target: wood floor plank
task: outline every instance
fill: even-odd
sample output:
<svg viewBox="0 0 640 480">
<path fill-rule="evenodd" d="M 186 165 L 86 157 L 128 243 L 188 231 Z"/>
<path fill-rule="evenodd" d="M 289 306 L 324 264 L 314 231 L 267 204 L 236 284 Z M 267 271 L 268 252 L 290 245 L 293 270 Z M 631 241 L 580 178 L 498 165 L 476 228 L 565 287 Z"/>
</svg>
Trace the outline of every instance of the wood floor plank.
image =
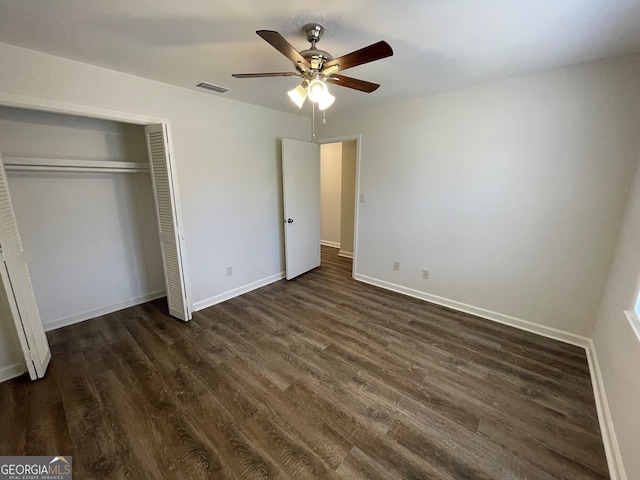
<svg viewBox="0 0 640 480">
<path fill-rule="evenodd" d="M 380 436 L 365 429 L 358 428 L 354 435 L 354 443 L 369 457 L 377 460 L 383 469 L 383 472 L 390 474 L 397 473 L 403 478 L 414 479 L 430 479 L 435 478 L 445 480 L 458 480 L 458 478 L 452 475 L 449 470 L 437 464 L 423 460 L 401 445 L 388 435 Z"/>
<path fill-rule="evenodd" d="M 592 460 L 600 463 L 595 469 L 590 466 L 565 454 L 546 445 L 531 436 L 526 432 L 504 424 L 497 424 L 489 419 L 482 419 L 478 431 L 493 443 L 501 446 L 506 450 L 514 453 L 537 464 L 541 470 L 547 471 L 550 475 L 554 475 L 558 478 L 570 480 L 591 479 L 603 479 L 608 478 L 607 471 L 602 465 L 603 455 L 599 455 Z M 543 464 L 539 464 L 537 460 L 544 457 L 548 460 Z"/>
<path fill-rule="evenodd" d="M 64 405 L 59 391 L 54 376 L 49 376 L 36 383 L 35 387 L 28 389 L 28 396 L 23 407 L 27 409 L 26 421 L 26 443 L 35 455 L 46 455 L 50 452 L 57 452 L 64 456 L 66 452 L 72 451 L 73 446 L 66 418 Z M 56 435 L 51 435 L 51 432 L 56 432 Z"/>
<path fill-rule="evenodd" d="M 48 333 L 53 358 L 46 378 L 33 383 L 25 376 L 0 384 L 0 455 L 72 455 L 76 479 L 287 479 L 572 480 L 599 480 L 609 478 L 585 352 L 580 348 L 352 280 L 350 260 L 338 256 L 336 250 L 322 247 L 322 266 L 290 281 L 280 281 L 196 313 L 187 324 L 169 317 L 165 300 L 160 299 Z"/>
<path fill-rule="evenodd" d="M 69 431 L 73 442 L 74 474 L 82 478 L 105 479 L 114 477 L 131 478 L 131 473 L 136 473 L 136 466 L 126 453 L 131 450 L 125 442 L 118 424 L 111 423 L 108 410 L 113 406 L 103 404 L 102 393 L 107 390 L 100 387 L 101 375 L 92 372 L 82 353 L 76 353 L 64 358 L 55 359 L 62 364 L 63 374 L 56 377 L 64 403 Z M 33 450 L 28 446 L 28 455 Z"/>
<path fill-rule="evenodd" d="M 487 442 L 479 435 L 458 428 L 452 423 L 441 425 L 439 429 L 433 429 L 432 424 L 406 417 L 396 420 L 389 433 L 397 442 L 419 457 L 439 466 L 455 478 L 474 479 L 510 480 L 516 478 L 534 478 L 538 480 L 553 480 L 557 478 L 540 469 L 528 462 L 494 444 Z"/>
<path fill-rule="evenodd" d="M 260 375 L 239 357 L 226 364 L 229 368 L 226 373 L 228 377 L 244 387 L 248 395 L 260 402 L 262 411 L 267 415 L 280 419 L 281 423 L 286 424 L 289 431 L 293 432 L 327 464 L 334 469 L 338 467 L 354 445 L 334 429 L 311 412 L 306 411 L 299 405 L 291 400 L 290 396 Z"/>
<path fill-rule="evenodd" d="M 331 467 L 327 465 L 309 448 L 292 432 L 287 430 L 287 425 L 283 426 L 278 419 L 268 415 L 256 415 L 246 420 L 243 425 L 247 433 L 261 450 L 270 456 L 291 478 L 300 479 L 314 479 L 321 478 L 329 480 L 335 480 L 339 478 Z"/>
<path fill-rule="evenodd" d="M 147 440 L 151 448 L 146 449 L 154 456 L 151 464 L 160 465 L 165 475 L 178 474 L 184 478 L 190 478 L 194 472 L 204 472 L 208 475 L 217 475 L 221 478 L 233 478 L 234 476 L 227 467 L 218 450 L 207 435 L 208 430 L 200 428 L 199 418 L 193 418 L 174 396 L 171 387 L 159 373 L 153 360 L 155 356 L 148 358 L 133 340 L 126 345 L 119 344 L 115 347 L 123 367 L 117 371 L 123 383 L 123 389 L 132 400 L 132 411 L 136 412 L 138 420 L 134 425 L 141 424 L 142 430 L 149 432 L 141 438 Z M 140 443 L 140 437 L 136 437 L 135 443 Z M 135 434 L 140 435 L 140 427 Z"/>
<path fill-rule="evenodd" d="M 347 458 L 340 465 L 336 471 L 340 478 L 358 480 L 402 480 L 406 478 L 402 472 L 387 468 L 379 463 L 376 459 L 369 456 L 356 447 L 353 447 Z"/>
</svg>

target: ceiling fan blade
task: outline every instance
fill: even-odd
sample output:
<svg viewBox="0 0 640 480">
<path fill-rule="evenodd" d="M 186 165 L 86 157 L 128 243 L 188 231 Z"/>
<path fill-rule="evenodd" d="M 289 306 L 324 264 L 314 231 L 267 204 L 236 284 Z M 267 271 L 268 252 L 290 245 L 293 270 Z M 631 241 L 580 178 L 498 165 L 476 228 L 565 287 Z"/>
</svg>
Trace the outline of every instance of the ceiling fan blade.
<svg viewBox="0 0 640 480">
<path fill-rule="evenodd" d="M 300 76 L 300 74 L 296 72 L 275 72 L 271 73 L 252 73 L 236 74 L 232 74 L 232 77 L 237 78 L 249 78 L 272 77 L 281 77 Z"/>
<path fill-rule="evenodd" d="M 350 88 L 368 93 L 370 93 L 374 91 L 381 86 L 378 84 L 362 80 L 337 74 L 334 74 L 324 79 L 328 83 Z"/>
<path fill-rule="evenodd" d="M 389 44 L 385 41 L 381 41 L 327 62 L 323 64 L 323 71 L 331 67 L 338 66 L 338 70 L 343 70 L 374 61 L 391 56 L 393 55 L 393 51 Z"/>
<path fill-rule="evenodd" d="M 281 34 L 275 31 L 265 30 L 259 30 L 255 32 L 295 64 L 302 64 L 310 68 L 310 64 Z"/>
</svg>

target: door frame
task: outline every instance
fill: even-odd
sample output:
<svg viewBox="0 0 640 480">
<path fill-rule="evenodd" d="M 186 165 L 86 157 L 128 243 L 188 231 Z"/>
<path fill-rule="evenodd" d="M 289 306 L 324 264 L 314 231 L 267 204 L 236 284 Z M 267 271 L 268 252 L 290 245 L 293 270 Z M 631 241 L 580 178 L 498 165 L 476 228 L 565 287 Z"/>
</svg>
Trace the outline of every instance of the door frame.
<svg viewBox="0 0 640 480">
<path fill-rule="evenodd" d="M 350 141 L 356 141 L 356 165 L 355 188 L 355 199 L 354 214 L 353 251 L 352 274 L 352 278 L 356 278 L 357 266 L 358 235 L 360 194 L 360 178 L 361 152 L 362 134 L 353 134 L 336 137 L 318 138 L 314 142 L 319 144 L 340 143 Z"/>
<path fill-rule="evenodd" d="M 164 118 L 142 115 L 105 109 L 86 105 L 81 105 L 1 92 L 0 93 L 0 106 L 78 116 L 138 125 L 142 126 L 158 124 L 163 124 L 166 129 L 169 147 L 168 156 L 168 161 L 174 163 L 175 159 L 171 121 Z M 194 310 L 191 289 L 187 255 L 183 236 L 182 249 L 183 262 L 182 267 L 184 277 L 186 304 L 190 315 Z M 176 188 L 173 197 L 176 210 L 179 216 L 180 235 L 184 236 L 180 194 Z M 177 186 L 176 172 L 172 172 L 173 182 Z M 154 202 L 158 201 L 154 189 Z"/>
</svg>

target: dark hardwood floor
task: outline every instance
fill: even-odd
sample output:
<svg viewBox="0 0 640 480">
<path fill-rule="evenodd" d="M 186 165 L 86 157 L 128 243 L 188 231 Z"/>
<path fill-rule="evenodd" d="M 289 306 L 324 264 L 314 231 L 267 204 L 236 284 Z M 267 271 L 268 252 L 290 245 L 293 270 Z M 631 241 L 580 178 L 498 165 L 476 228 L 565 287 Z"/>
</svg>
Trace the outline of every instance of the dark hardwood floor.
<svg viewBox="0 0 640 480">
<path fill-rule="evenodd" d="M 585 354 L 578 348 L 356 282 L 350 278 L 351 261 L 336 256 L 335 250 L 323 248 L 323 266 L 294 280 L 279 282 L 194 314 L 193 322 L 183 323 L 170 318 L 162 301 L 152 302 L 48 333 L 53 356 L 47 377 L 33 383 L 25 376 L 0 384 L 0 455 L 72 455 L 75 479 L 400 479 L 501 479 L 506 480 L 609 479 Z"/>
</svg>

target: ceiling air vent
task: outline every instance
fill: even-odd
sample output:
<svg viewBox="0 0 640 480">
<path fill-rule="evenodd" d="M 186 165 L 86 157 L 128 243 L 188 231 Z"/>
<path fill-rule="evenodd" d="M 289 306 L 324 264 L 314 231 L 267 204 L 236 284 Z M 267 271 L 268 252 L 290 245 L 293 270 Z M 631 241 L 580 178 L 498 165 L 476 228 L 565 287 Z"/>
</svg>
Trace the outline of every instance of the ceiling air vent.
<svg viewBox="0 0 640 480">
<path fill-rule="evenodd" d="M 220 93 L 225 93 L 229 91 L 231 89 L 220 86 L 206 82 L 202 82 L 196 85 L 198 87 Z"/>
</svg>

